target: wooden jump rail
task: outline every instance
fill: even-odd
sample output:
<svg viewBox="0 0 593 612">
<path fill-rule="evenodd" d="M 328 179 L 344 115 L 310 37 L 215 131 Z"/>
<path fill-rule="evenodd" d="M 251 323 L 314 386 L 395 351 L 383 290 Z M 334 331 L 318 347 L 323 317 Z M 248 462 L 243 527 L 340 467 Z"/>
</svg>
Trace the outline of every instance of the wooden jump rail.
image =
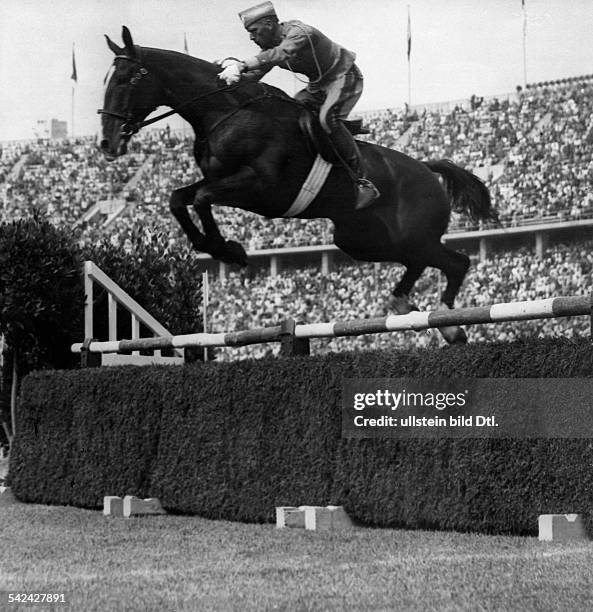
<svg viewBox="0 0 593 612">
<path fill-rule="evenodd" d="M 107 292 L 108 306 L 108 334 L 111 342 L 117 337 L 117 308 L 120 304 L 130 317 L 133 341 L 139 340 L 141 323 L 158 339 L 171 338 L 172 334 L 141 306 L 126 292 L 102 271 L 97 265 L 90 261 L 84 261 L 84 285 L 86 300 L 84 314 L 84 331 L 87 345 L 93 337 L 94 329 L 94 284 L 98 285 Z M 183 351 L 175 351 L 174 357 L 162 357 L 158 349 L 152 357 L 141 356 L 137 353 L 137 349 L 133 349 L 134 354 L 125 356 L 111 355 L 109 359 L 104 361 L 103 365 L 116 365 L 128 363 L 140 364 L 149 363 L 184 363 Z M 118 353 L 121 351 L 89 351 L 93 353 Z M 88 352 L 83 350 L 83 356 Z"/>
<path fill-rule="evenodd" d="M 310 338 L 355 336 L 365 334 L 412 330 L 416 331 L 449 326 L 530 320 L 587 315 L 592 315 L 592 296 L 569 296 L 519 302 L 495 304 L 488 307 L 477 307 L 424 312 L 414 311 L 404 315 L 392 315 L 385 317 L 337 322 L 296 325 L 290 318 L 281 325 L 236 332 L 198 333 L 175 336 L 87 342 L 86 348 L 82 343 L 72 344 L 71 351 L 77 354 L 86 350 L 91 353 L 128 353 L 132 351 L 158 350 L 171 348 L 241 346 L 271 342 L 282 342 L 284 354 L 308 354 L 308 342 Z"/>
</svg>

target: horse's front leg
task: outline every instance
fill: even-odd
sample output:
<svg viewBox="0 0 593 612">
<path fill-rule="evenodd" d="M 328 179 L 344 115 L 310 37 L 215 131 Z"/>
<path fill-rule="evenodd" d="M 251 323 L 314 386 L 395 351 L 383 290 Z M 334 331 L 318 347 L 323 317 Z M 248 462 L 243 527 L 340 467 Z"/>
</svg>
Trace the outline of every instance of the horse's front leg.
<svg viewBox="0 0 593 612">
<path fill-rule="evenodd" d="M 225 240 L 222 236 L 212 213 L 211 207 L 213 203 L 232 200 L 238 194 L 252 188 L 257 176 L 251 167 L 243 167 L 237 173 L 212 182 L 202 182 L 196 191 L 194 199 L 194 207 L 201 221 L 207 241 L 212 244 L 212 248 L 209 252 L 216 258 L 226 263 L 235 263 L 241 265 L 247 265 L 247 255 L 241 244 L 232 240 Z"/>
<path fill-rule="evenodd" d="M 208 242 L 211 246 L 210 252 L 214 258 L 228 264 L 238 264 L 242 266 L 247 266 L 247 255 L 242 245 L 234 240 L 225 240 L 221 234 L 217 224 L 213 216 L 210 202 L 196 201 L 194 207 L 200 219 Z"/>
<path fill-rule="evenodd" d="M 246 254 L 240 245 L 231 241 L 225 242 L 221 235 L 211 214 L 209 221 L 203 214 L 199 212 L 204 232 L 200 231 L 189 215 L 188 207 L 194 203 L 197 192 L 204 181 L 200 181 L 194 184 L 175 190 L 170 196 L 170 210 L 188 237 L 192 245 L 197 251 L 207 253 L 213 257 L 226 263 L 238 263 L 246 266 Z"/>
<path fill-rule="evenodd" d="M 179 223 L 186 234 L 192 245 L 197 251 L 204 252 L 209 252 L 206 237 L 198 228 L 192 220 L 188 211 L 188 207 L 193 203 L 196 192 L 201 182 L 201 181 L 194 184 L 174 190 L 170 197 L 170 211 Z"/>
</svg>

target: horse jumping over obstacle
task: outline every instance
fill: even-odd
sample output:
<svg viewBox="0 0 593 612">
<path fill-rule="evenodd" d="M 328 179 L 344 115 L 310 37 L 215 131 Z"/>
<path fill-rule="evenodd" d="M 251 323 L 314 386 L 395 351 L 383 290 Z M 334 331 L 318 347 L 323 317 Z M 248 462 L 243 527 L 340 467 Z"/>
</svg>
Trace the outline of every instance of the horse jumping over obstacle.
<svg viewBox="0 0 593 612">
<path fill-rule="evenodd" d="M 334 224 L 334 244 L 354 259 L 373 262 L 399 262 L 407 268 L 393 292 L 392 307 L 401 315 L 416 309 L 407 296 L 426 267 L 435 267 L 445 274 L 447 283 L 442 299 L 444 306 L 451 309 L 469 266 L 468 257 L 443 245 L 440 240 L 447 228 L 452 210 L 465 213 L 474 220 L 495 221 L 497 217 L 486 186 L 476 176 L 447 160 L 419 162 L 397 151 L 369 143 L 359 142 L 368 176 L 382 193 L 370 208 L 354 211 L 355 187 L 344 168 L 338 165 L 332 168 L 320 191 L 307 208 L 295 214 L 290 210 L 310 172 L 317 155 L 300 123 L 307 109 L 278 89 L 258 82 L 243 82 L 227 87 L 217 78 L 220 66 L 178 52 L 135 46 L 128 28 L 123 27 L 123 47 L 116 46 L 106 35 L 108 45 L 115 55 L 112 74 L 107 85 L 102 113 L 102 150 L 108 161 L 125 154 L 129 139 L 144 126 L 176 112 L 193 126 L 195 134 L 194 156 L 205 178 L 196 183 L 175 190 L 170 197 L 170 208 L 195 249 L 223 262 L 246 265 L 246 252 L 238 242 L 223 239 L 210 209 L 213 204 L 236 207 L 270 218 L 289 216 L 306 219 L 329 218 Z M 459 326 L 440 329 L 448 342 L 466 342 L 466 335 Z M 172 110 L 149 121 L 145 118 L 159 106 L 169 106 Z M 187 210 L 192 204 L 202 224 L 202 232 L 193 222 Z M 441 186 L 436 174 L 441 175 L 445 186 Z"/>
</svg>

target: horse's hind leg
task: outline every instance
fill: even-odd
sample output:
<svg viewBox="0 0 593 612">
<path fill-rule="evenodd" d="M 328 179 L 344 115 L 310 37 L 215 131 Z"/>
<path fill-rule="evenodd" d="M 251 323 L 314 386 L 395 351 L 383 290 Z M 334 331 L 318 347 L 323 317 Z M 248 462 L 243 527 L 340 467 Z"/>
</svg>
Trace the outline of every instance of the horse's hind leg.
<svg viewBox="0 0 593 612">
<path fill-rule="evenodd" d="M 414 304 L 409 301 L 409 294 L 415 283 L 421 275 L 425 268 L 423 264 L 407 262 L 406 269 L 404 274 L 392 292 L 392 295 L 389 301 L 389 308 L 394 310 L 399 314 L 405 314 L 418 309 Z"/>
<path fill-rule="evenodd" d="M 447 256 L 446 260 L 447 266 L 443 265 L 439 266 L 447 278 L 447 284 L 442 296 L 442 302 L 450 308 L 454 308 L 454 301 L 469 268 L 470 264 L 470 260 L 466 255 L 442 246 L 442 250 Z"/>
<path fill-rule="evenodd" d="M 464 279 L 470 264 L 470 260 L 466 255 L 452 250 L 439 243 L 438 247 L 432 254 L 432 258 L 429 265 L 440 269 L 445 275 L 447 280 L 447 284 L 441 298 L 442 304 L 441 308 L 453 309 L 454 305 L 454 301 Z M 456 343 L 463 343 L 467 342 L 467 337 L 465 331 L 459 326 L 440 327 L 439 330 L 447 342 L 451 344 Z"/>
</svg>

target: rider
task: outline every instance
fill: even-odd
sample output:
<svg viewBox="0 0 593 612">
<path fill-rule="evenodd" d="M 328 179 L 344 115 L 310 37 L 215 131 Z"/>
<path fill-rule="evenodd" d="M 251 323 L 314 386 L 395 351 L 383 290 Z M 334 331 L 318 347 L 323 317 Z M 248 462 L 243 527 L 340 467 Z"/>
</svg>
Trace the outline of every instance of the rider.
<svg viewBox="0 0 593 612">
<path fill-rule="evenodd" d="M 342 121 L 346 118 L 360 97 L 363 89 L 363 77 L 355 62 L 355 54 L 335 43 L 314 27 L 295 20 L 280 23 L 272 3 L 268 1 L 238 13 L 252 40 L 261 48 L 262 52 L 244 61 L 224 62 L 225 67 L 218 76 L 229 85 L 240 80 L 242 74 L 247 78 L 259 80 L 275 66 L 305 75 L 310 79 L 307 87 L 296 94 L 295 98 L 318 110 L 321 124 L 341 158 L 350 169 L 358 189 L 356 210 L 366 208 L 380 195 L 378 190 L 364 175 L 363 162 L 357 145 L 353 137 Z"/>
</svg>

